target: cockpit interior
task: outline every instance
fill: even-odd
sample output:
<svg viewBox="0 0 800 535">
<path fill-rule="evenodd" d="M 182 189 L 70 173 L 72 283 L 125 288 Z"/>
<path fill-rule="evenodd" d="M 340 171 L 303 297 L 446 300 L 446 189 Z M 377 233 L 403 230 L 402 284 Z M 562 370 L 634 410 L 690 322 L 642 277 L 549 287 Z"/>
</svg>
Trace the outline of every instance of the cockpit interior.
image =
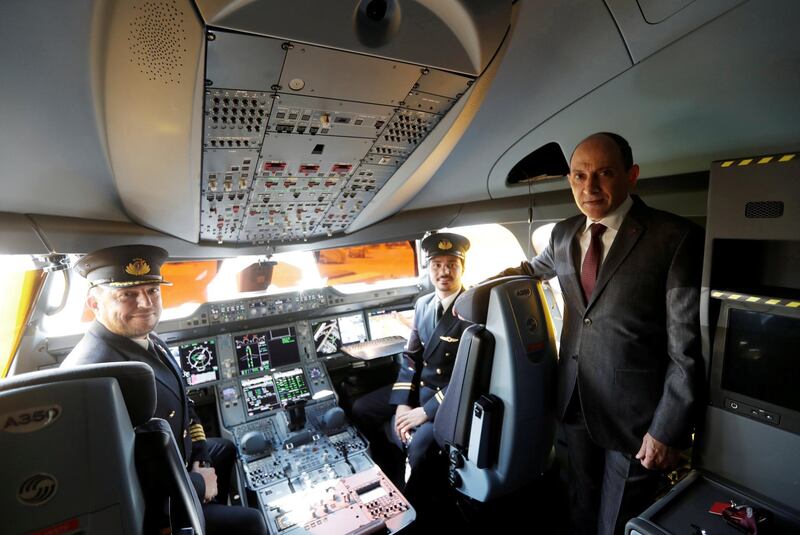
<svg viewBox="0 0 800 535">
<path fill-rule="evenodd" d="M 653 208 L 672 212 L 702 227 L 705 236 L 699 304 L 702 345 L 702 400 L 691 442 L 655 500 L 628 522 L 623 535 L 798 533 L 800 527 L 800 400 L 789 379 L 800 372 L 796 351 L 800 324 L 800 48 L 800 4 L 795 0 L 154 0 L 3 0 L 0 5 L 0 446 L 0 534 L 147 533 L 153 488 L 170 488 L 174 533 L 206 533 L 199 502 L 174 447 L 183 438 L 146 425 L 153 413 L 152 376 L 137 366 L 86 371 L 58 368 L 95 319 L 85 302 L 90 285 L 72 269 L 84 254 L 119 245 L 144 244 L 165 248 L 163 310 L 157 328 L 208 437 L 226 438 L 237 448 L 228 504 L 258 511 L 272 535 L 410 533 L 463 529 L 568 533 L 567 447 L 553 407 L 561 337 L 570 312 L 558 280 L 488 279 L 546 250 L 555 224 L 579 213 L 567 175 L 575 147 L 593 132 L 616 132 L 628 139 L 640 172 L 634 193 Z M 423 504 L 403 494 L 403 480 L 385 472 L 368 435 L 353 422 L 352 405 L 366 394 L 396 382 L 415 323 L 415 305 L 434 290 L 422 238 L 451 231 L 470 239 L 462 283 L 478 296 L 461 310 L 471 326 L 448 354 L 454 376 L 436 421 L 437 453 Z M 137 443 L 163 441 L 155 467 L 170 480 L 148 479 Z M 754 527 L 735 519 L 749 505 Z"/>
</svg>

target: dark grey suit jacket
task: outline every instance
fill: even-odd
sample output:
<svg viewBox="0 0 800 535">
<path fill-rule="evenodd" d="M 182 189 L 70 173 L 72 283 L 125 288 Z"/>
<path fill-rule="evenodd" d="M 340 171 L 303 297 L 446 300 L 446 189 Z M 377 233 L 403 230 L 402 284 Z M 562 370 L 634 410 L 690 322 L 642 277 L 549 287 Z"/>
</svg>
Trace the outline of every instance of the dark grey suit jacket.
<svg viewBox="0 0 800 535">
<path fill-rule="evenodd" d="M 151 333 L 148 338 L 161 349 L 164 359 L 158 359 L 138 344 L 128 338 L 112 333 L 101 324 L 95 320 L 81 340 L 62 363 L 62 367 L 109 362 L 139 361 L 148 364 L 153 370 L 156 384 L 157 402 L 155 417 L 164 419 L 169 423 L 179 449 L 185 462 L 208 461 L 209 457 L 205 440 L 192 442 L 189 430 L 190 426 L 199 422 L 185 388 L 182 377 L 182 372 L 170 355 L 169 349 L 161 339 Z M 189 473 L 198 494 L 202 499 L 205 493 L 205 487 L 202 477 L 196 473 Z"/>
<path fill-rule="evenodd" d="M 543 280 L 558 276 L 566 307 L 561 338 L 557 395 L 557 413 L 563 417 L 576 385 L 588 431 L 596 443 L 604 448 L 636 454 L 646 432 L 669 446 L 686 447 L 693 425 L 699 380 L 704 376 L 699 327 L 699 296 L 703 251 L 703 233 L 700 227 L 675 215 L 648 207 L 635 195 L 633 203 L 601 267 L 594 292 L 586 303 L 580 283 L 580 249 L 578 235 L 587 220 L 582 214 L 556 224 L 547 248 L 529 264 L 523 265 L 525 271 Z"/>
</svg>

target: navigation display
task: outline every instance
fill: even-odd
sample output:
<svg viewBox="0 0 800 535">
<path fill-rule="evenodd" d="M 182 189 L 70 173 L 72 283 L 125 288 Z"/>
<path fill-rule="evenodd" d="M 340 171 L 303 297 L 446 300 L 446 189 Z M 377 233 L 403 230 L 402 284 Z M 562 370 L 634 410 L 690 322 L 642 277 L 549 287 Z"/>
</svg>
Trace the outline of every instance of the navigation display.
<svg viewBox="0 0 800 535">
<path fill-rule="evenodd" d="M 294 327 L 289 327 L 271 330 L 268 343 L 271 361 L 273 368 L 278 368 L 289 365 L 300 363 L 300 354 Z"/>
<path fill-rule="evenodd" d="M 363 315 L 359 313 L 318 322 L 312 324 L 312 328 L 317 356 L 326 356 L 338 353 L 343 344 L 362 342 L 367 339 L 366 328 Z"/>
<path fill-rule="evenodd" d="M 414 314 L 414 308 L 409 309 L 393 310 L 379 310 L 368 312 L 368 321 L 371 338 L 376 339 L 392 336 L 401 336 L 408 340 L 413 326 Z"/>
<path fill-rule="evenodd" d="M 257 378 L 247 379 L 242 379 L 241 383 L 246 405 L 247 415 L 252 416 L 272 410 L 279 406 L 279 402 L 275 391 L 275 387 L 272 377 L 268 374 Z"/>
<path fill-rule="evenodd" d="M 175 346 L 170 346 L 170 351 L 182 370 L 183 377 L 186 384 L 190 386 L 211 382 L 219 379 L 218 361 L 216 349 L 216 339 L 209 339 L 189 342 Z"/>
<path fill-rule="evenodd" d="M 300 363 L 300 355 L 294 327 L 289 326 L 240 335 L 233 338 L 239 369 L 241 375 L 249 375 L 267 371 L 284 366 Z"/>
<path fill-rule="evenodd" d="M 275 384 L 281 404 L 285 407 L 288 403 L 296 401 L 310 398 L 311 396 L 302 368 L 296 368 L 282 372 L 277 372 L 273 375 Z"/>
</svg>

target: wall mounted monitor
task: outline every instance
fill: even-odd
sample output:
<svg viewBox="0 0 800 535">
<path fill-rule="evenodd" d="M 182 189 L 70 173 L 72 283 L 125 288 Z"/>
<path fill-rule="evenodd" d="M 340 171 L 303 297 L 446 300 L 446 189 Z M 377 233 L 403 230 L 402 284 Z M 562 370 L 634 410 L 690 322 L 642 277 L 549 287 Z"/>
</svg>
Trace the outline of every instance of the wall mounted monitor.
<svg viewBox="0 0 800 535">
<path fill-rule="evenodd" d="M 414 315 L 414 308 L 403 308 L 399 309 L 381 309 L 368 312 L 368 322 L 371 339 L 376 339 L 394 336 L 401 336 L 408 340 L 413 327 Z"/>
<path fill-rule="evenodd" d="M 311 395 L 302 367 L 274 373 L 273 375 L 274 381 L 281 404 L 285 407 L 289 403 L 297 401 L 310 399 Z"/>
<path fill-rule="evenodd" d="M 290 326 L 269 329 L 238 335 L 233 337 L 234 348 L 236 353 L 239 370 L 241 375 L 249 375 L 263 372 L 289 365 L 295 365 L 300 363 L 300 357 L 295 328 Z"/>
<path fill-rule="evenodd" d="M 275 390 L 275 386 L 271 375 L 267 374 L 256 378 L 242 379 L 241 383 L 247 412 L 248 416 L 253 416 L 273 410 L 279 407 L 279 401 Z"/>
<path fill-rule="evenodd" d="M 361 312 L 357 313 L 312 323 L 312 329 L 317 356 L 321 357 L 332 355 L 338 353 L 343 344 L 362 342 L 367 339 L 366 328 L 363 315 Z"/>
<path fill-rule="evenodd" d="M 197 385 L 215 381 L 219 379 L 219 369 L 215 338 L 182 343 L 169 348 L 181 369 L 185 383 L 189 386 Z"/>
<path fill-rule="evenodd" d="M 800 346 L 800 310 L 785 307 L 758 305 L 752 303 L 723 301 L 713 348 L 712 365 L 711 398 L 713 404 L 739 414 L 800 434 L 800 392 L 793 379 L 800 376 L 800 358 L 797 351 Z"/>
</svg>

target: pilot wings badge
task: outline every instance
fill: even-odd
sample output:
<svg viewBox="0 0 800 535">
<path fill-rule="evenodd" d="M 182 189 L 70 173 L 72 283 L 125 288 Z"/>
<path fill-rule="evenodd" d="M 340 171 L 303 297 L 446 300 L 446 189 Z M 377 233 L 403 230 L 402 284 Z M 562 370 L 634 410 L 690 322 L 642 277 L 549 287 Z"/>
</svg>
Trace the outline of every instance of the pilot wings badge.
<svg viewBox="0 0 800 535">
<path fill-rule="evenodd" d="M 151 270 L 150 266 L 144 259 L 140 258 L 134 258 L 125 268 L 125 272 L 131 275 L 135 276 L 139 276 L 148 274 Z"/>
<path fill-rule="evenodd" d="M 440 339 L 443 341 L 450 343 L 458 342 L 459 340 L 459 338 L 454 338 L 447 336 L 440 336 Z"/>
</svg>

